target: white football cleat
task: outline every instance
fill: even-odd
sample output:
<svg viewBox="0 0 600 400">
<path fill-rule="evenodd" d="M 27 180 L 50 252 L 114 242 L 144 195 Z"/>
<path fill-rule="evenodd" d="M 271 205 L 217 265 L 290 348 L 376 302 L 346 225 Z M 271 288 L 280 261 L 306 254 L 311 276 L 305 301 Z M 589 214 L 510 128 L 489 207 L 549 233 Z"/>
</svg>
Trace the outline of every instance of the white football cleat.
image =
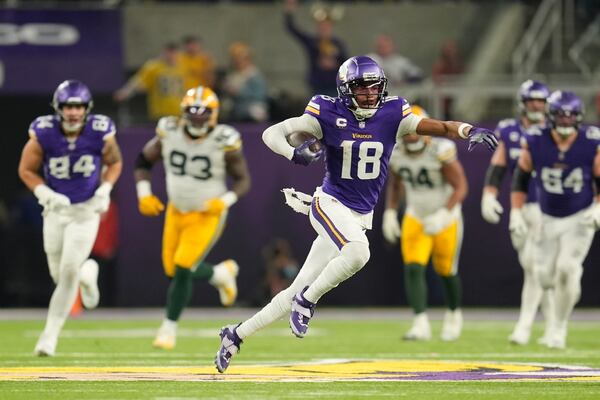
<svg viewBox="0 0 600 400">
<path fill-rule="evenodd" d="M 97 307 L 99 302 L 100 296 L 97 280 L 99 271 L 99 265 L 94 259 L 87 259 L 82 265 L 80 269 L 80 281 L 81 297 L 82 303 L 86 309 L 93 309 Z"/>
<path fill-rule="evenodd" d="M 239 270 L 237 262 L 232 259 L 228 259 L 216 265 L 213 269 L 213 276 L 210 280 L 209 283 L 218 289 L 221 304 L 226 307 L 233 305 L 237 297 L 238 292 L 236 280 Z"/>
<path fill-rule="evenodd" d="M 443 341 L 453 341 L 457 340 L 460 336 L 462 331 L 463 322 L 463 318 L 462 313 L 460 309 L 453 310 L 446 310 L 444 317 L 442 331 L 440 336 Z"/>
<path fill-rule="evenodd" d="M 528 344 L 530 338 L 531 330 L 518 324 L 517 324 L 508 339 L 511 344 L 519 345 L 523 346 Z"/>
<path fill-rule="evenodd" d="M 158 348 L 165 350 L 173 350 L 176 344 L 176 322 L 164 320 L 161 326 L 158 331 L 156 336 L 153 342 L 153 347 Z"/>
<path fill-rule="evenodd" d="M 57 342 L 57 337 L 51 337 L 45 333 L 42 333 L 35 347 L 34 351 L 34 355 L 40 357 L 50 357 L 55 355 L 55 353 Z"/>
<path fill-rule="evenodd" d="M 402 340 L 427 341 L 431 339 L 431 327 L 426 313 L 422 312 L 414 316 L 412 327 L 404 335 Z"/>
</svg>

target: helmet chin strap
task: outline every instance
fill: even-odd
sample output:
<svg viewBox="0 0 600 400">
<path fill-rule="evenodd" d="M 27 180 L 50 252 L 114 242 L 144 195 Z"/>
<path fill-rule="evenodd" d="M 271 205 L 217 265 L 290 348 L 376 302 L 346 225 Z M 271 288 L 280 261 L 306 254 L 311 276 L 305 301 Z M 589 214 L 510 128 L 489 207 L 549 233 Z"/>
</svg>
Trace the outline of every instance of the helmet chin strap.
<svg viewBox="0 0 600 400">
<path fill-rule="evenodd" d="M 353 103 L 355 107 L 352 111 L 355 116 L 360 120 L 370 118 L 377 112 L 379 103 L 378 101 L 377 105 L 373 108 L 364 108 L 360 107 L 354 98 L 352 98 L 352 103 Z"/>
<path fill-rule="evenodd" d="M 69 133 L 77 132 L 79 130 L 83 127 L 83 122 L 73 123 L 69 123 L 65 121 L 62 121 L 61 125 L 64 131 L 65 131 Z"/>
<path fill-rule="evenodd" d="M 539 111 L 527 111 L 526 114 L 526 118 L 531 122 L 536 123 L 541 122 L 544 118 L 544 113 Z"/>
<path fill-rule="evenodd" d="M 194 127 L 191 123 L 186 123 L 186 128 L 189 134 L 195 138 L 200 138 L 205 136 L 209 133 L 210 127 L 207 123 L 203 127 L 199 128 Z"/>
</svg>

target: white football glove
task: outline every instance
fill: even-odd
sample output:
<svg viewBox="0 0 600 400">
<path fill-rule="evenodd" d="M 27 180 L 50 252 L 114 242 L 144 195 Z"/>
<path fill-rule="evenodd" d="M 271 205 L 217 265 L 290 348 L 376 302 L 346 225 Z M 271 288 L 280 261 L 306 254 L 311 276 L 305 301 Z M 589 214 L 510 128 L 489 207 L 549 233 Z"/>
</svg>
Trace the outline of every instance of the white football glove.
<svg viewBox="0 0 600 400">
<path fill-rule="evenodd" d="M 96 190 L 94 194 L 93 200 L 94 206 L 94 211 L 101 214 L 105 212 L 109 209 L 110 203 L 110 193 L 113 187 L 111 183 L 107 182 L 103 182 Z"/>
<path fill-rule="evenodd" d="M 595 202 L 585 213 L 585 222 L 590 226 L 597 230 L 600 229 L 600 202 Z"/>
<path fill-rule="evenodd" d="M 519 236 L 523 236 L 527 234 L 528 230 L 528 225 L 523 216 L 522 210 L 518 208 L 512 208 L 510 213 L 509 224 L 509 229 L 514 235 Z"/>
<path fill-rule="evenodd" d="M 498 201 L 496 197 L 497 196 L 490 192 L 484 192 L 481 201 L 481 211 L 483 219 L 489 223 L 496 224 L 500 221 L 500 217 L 503 212 L 503 207 Z"/>
<path fill-rule="evenodd" d="M 397 210 L 389 208 L 384 211 L 383 215 L 383 219 L 382 228 L 384 238 L 390 243 L 392 244 L 396 244 L 401 235 L 401 231 L 399 223 L 397 217 Z"/>
<path fill-rule="evenodd" d="M 71 204 L 70 199 L 66 196 L 62 194 L 56 192 L 46 185 L 41 183 L 34 188 L 34 194 L 38 199 L 39 204 L 43 206 L 45 212 L 52 211 L 58 211 L 70 205 Z"/>
<path fill-rule="evenodd" d="M 449 211 L 446 207 L 442 207 L 434 213 L 424 218 L 423 223 L 423 227 L 426 234 L 430 235 L 434 235 L 440 232 L 447 227 L 454 221 L 454 217 L 450 210 Z"/>
</svg>

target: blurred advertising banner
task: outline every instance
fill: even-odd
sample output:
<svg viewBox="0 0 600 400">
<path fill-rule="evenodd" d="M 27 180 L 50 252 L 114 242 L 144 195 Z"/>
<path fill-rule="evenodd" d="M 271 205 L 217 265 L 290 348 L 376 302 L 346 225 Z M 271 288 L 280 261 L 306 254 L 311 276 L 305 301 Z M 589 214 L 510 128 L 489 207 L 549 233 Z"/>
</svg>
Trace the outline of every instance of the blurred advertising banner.
<svg viewBox="0 0 600 400">
<path fill-rule="evenodd" d="M 118 88 L 123 82 L 123 65 L 120 11 L 116 10 L 56 10 L 4 9 L 0 12 L 0 94 L 44 94 L 54 90 L 59 83 L 66 79 L 77 79 L 83 81 L 96 93 L 109 93 Z"/>
</svg>

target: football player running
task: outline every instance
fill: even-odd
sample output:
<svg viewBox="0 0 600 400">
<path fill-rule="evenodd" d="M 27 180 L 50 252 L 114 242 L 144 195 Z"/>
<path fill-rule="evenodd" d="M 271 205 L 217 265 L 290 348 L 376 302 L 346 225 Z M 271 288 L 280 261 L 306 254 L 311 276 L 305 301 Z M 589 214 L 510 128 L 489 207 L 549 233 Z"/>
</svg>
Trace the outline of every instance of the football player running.
<svg viewBox="0 0 600 400">
<path fill-rule="evenodd" d="M 116 130 L 113 121 L 105 115 L 90 114 L 93 104 L 91 93 L 87 86 L 77 80 L 66 80 L 59 85 L 53 94 L 52 105 L 56 114 L 37 117 L 29 127 L 29 139 L 23 149 L 18 170 L 20 178 L 35 195 L 43 207 L 43 239 L 50 275 L 56 286 L 51 297 L 45 327 L 34 349 L 34 354 L 38 356 L 54 356 L 59 335 L 80 288 L 83 305 L 89 309 L 95 308 L 99 301 L 99 292 L 97 284 L 98 265 L 94 260 L 88 259 L 98 231 L 100 214 L 108 210 L 111 190 L 120 175 L 122 168 L 121 153 L 115 138 Z"/>
<path fill-rule="evenodd" d="M 580 297 L 581 289 L 580 281 L 583 271 L 582 264 L 589 250 L 595 231 L 600 225 L 600 196 L 596 194 L 600 183 L 600 130 L 595 127 L 582 126 L 583 104 L 574 93 L 566 91 L 554 91 L 547 100 L 547 116 L 550 126 L 531 128 L 522 140 L 522 149 L 513 178 L 513 187 L 511 195 L 511 208 L 509 228 L 514 236 L 526 236 L 530 229 L 534 229 L 533 259 L 534 273 L 544 289 L 554 288 L 555 314 L 552 319 L 554 324 L 546 345 L 552 348 L 566 348 L 568 318 Z M 541 211 L 541 223 L 532 228 L 527 222 L 523 212 L 530 189 L 529 181 L 533 170 L 538 178 L 535 182 Z"/>
<path fill-rule="evenodd" d="M 229 208 L 250 189 L 250 177 L 243 152 L 240 133 L 230 126 L 218 124 L 219 101 L 213 90 L 207 87 L 201 86 L 188 90 L 181 102 L 182 118 L 173 116 L 160 118 L 156 128 L 156 136 L 147 142 L 136 161 L 135 178 L 140 212 L 146 216 L 158 216 L 165 208 L 159 198 L 151 192 L 151 167 L 162 158 L 164 165 L 168 198 L 163 236 L 162 259 L 165 273 L 171 280 L 167 294 L 166 315 L 153 343 L 155 347 L 169 350 L 175 348 L 177 323 L 192 294 L 193 279 L 204 279 L 218 289 L 221 303 L 225 306 L 233 305 L 237 296 L 236 277 L 238 273 L 238 264 L 233 260 L 226 260 L 214 266 L 204 261 L 210 251 L 222 233 Z M 226 188 L 228 175 L 232 180 L 231 189 Z"/>
<path fill-rule="evenodd" d="M 540 82 L 532 80 L 527 80 L 521 84 L 518 94 L 519 118 L 513 118 L 500 121 L 496 129 L 499 145 L 491 159 L 486 175 L 481 204 L 482 217 L 489 223 L 497 224 L 504 209 L 497 199 L 502 180 L 507 170 L 514 171 L 521 151 L 520 139 L 527 134 L 527 130 L 534 126 L 543 126 L 545 122 L 545 112 L 546 100 L 550 93 L 546 85 Z M 533 260 L 533 244 L 535 228 L 540 221 L 541 214 L 538 202 L 537 191 L 534 187 L 533 181 L 529 182 L 527 201 L 522 208 L 522 214 L 528 225 L 528 235 L 518 235 L 511 230 L 511 240 L 514 248 L 517 252 L 524 276 L 521 297 L 521 305 L 519 319 L 513 331 L 509 337 L 509 341 L 514 344 L 523 345 L 528 343 L 537 310 L 541 302 L 541 309 L 546 322 L 544 335 L 539 339 L 540 343 L 545 344 L 551 335 L 552 317 L 554 315 L 553 298 L 549 290 L 543 290 L 534 273 Z"/>
<path fill-rule="evenodd" d="M 260 329 L 288 314 L 292 333 L 300 338 L 305 336 L 317 302 L 324 294 L 359 271 L 369 260 L 369 243 L 365 233 L 371 226 L 373 209 L 386 179 L 388 163 L 394 145 L 406 134 L 415 133 L 466 139 L 470 148 L 484 142 L 491 150 L 498 144 L 493 132 L 464 123 L 433 120 L 413 115 L 407 100 L 394 96 L 388 97 L 386 93 L 387 80 L 383 71 L 375 61 L 365 55 L 347 59 L 340 67 L 337 76 L 338 98 L 316 94 L 309 102 L 302 116 L 291 118 L 270 127 L 263 132 L 263 140 L 270 149 L 297 164 L 308 165 L 320 157 L 322 150 L 314 153 L 308 148 L 317 140 L 321 140 L 326 154 L 326 173 L 323 183 L 312 196 L 295 192 L 291 189 L 286 191 L 286 198 L 293 208 L 308 213 L 311 224 L 318 234 L 300 272 L 290 286 L 275 296 L 270 303 L 252 317 L 240 324 L 227 326 L 220 331 L 221 342 L 215 361 L 218 370 L 223 373 L 229 366 L 232 356 L 238 352 L 243 340 Z M 314 138 L 295 148 L 288 144 L 286 136 L 298 130 L 312 134 Z"/>
<path fill-rule="evenodd" d="M 463 233 L 461 204 L 468 192 L 467 181 L 461 164 L 458 160 L 455 142 L 444 138 L 434 138 L 412 134 L 403 136 L 402 142 L 396 145 L 390 159 L 390 172 L 386 192 L 386 206 L 383 216 L 383 233 L 386 240 L 395 245 L 400 237 L 404 265 L 405 287 L 409 303 L 414 313 L 413 325 L 403 338 L 407 340 L 431 340 L 431 329 L 427 314 L 427 292 L 425 270 L 431 258 L 434 269 L 441 278 L 448 309 L 445 313 L 440 338 L 445 341 L 456 341 L 461 333 L 463 320 L 460 308 L 461 286 L 458 270 L 458 262 Z M 402 201 L 407 205 L 401 228 L 398 222 L 398 208 Z M 412 114 L 427 118 L 427 114 L 421 107 L 412 105 Z"/>
</svg>

